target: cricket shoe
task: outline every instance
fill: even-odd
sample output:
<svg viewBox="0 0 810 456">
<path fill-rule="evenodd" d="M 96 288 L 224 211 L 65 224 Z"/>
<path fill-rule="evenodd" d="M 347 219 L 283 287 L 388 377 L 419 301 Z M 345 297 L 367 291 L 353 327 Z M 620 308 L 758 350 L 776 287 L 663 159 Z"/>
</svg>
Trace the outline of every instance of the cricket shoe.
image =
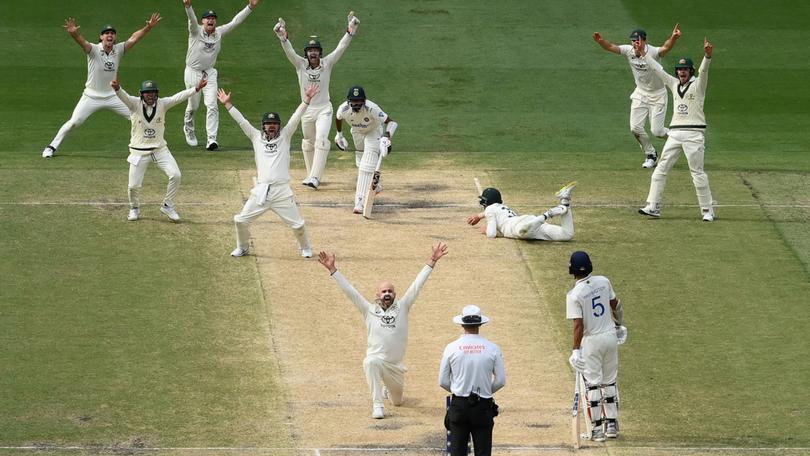
<svg viewBox="0 0 810 456">
<path fill-rule="evenodd" d="M 617 425 L 615 421 L 608 421 L 606 427 L 605 436 L 608 438 L 614 439 L 618 437 L 618 429 Z"/>
<path fill-rule="evenodd" d="M 362 208 L 355 207 L 353 210 L 353 214 L 362 214 Z"/>
<path fill-rule="evenodd" d="M 599 426 L 595 426 L 592 430 L 591 436 L 591 440 L 597 442 L 604 442 L 606 439 L 605 431 L 604 431 L 602 426 L 601 425 Z"/>
<path fill-rule="evenodd" d="M 385 386 L 383 386 L 382 393 L 383 398 L 385 399 L 389 399 L 390 395 L 388 388 Z"/>
<path fill-rule="evenodd" d="M 49 145 L 43 150 L 42 154 L 42 158 L 51 158 L 55 155 L 56 150 L 53 146 Z"/>
<path fill-rule="evenodd" d="M 300 249 L 300 253 L 301 257 L 306 258 L 311 258 L 312 256 L 312 249 L 310 248 L 302 248 L 304 249 Z"/>
<path fill-rule="evenodd" d="M 642 168 L 646 169 L 650 169 L 655 167 L 657 163 L 658 158 L 656 154 L 647 154 L 645 160 L 642 165 Z"/>
<path fill-rule="evenodd" d="M 183 128 L 186 142 L 188 146 L 194 147 L 198 146 L 198 143 L 194 130 L 191 130 L 184 126 Z"/>
<path fill-rule="evenodd" d="M 172 222 L 177 222 L 181 219 L 179 215 L 175 209 L 164 204 L 160 207 L 160 211 L 166 215 Z"/>
<path fill-rule="evenodd" d="M 206 149 L 209 151 L 214 151 L 218 149 L 219 147 L 218 143 L 216 141 L 212 141 L 207 144 Z"/>
<path fill-rule="evenodd" d="M 571 194 L 574 189 L 577 185 L 577 181 L 572 181 L 567 184 L 557 191 L 555 195 L 560 201 L 561 204 L 566 206 L 570 204 Z"/>
<path fill-rule="evenodd" d="M 376 419 L 380 419 L 384 418 L 385 414 L 384 413 L 384 407 L 381 405 L 374 405 L 373 408 L 372 414 L 372 418 Z"/>
<path fill-rule="evenodd" d="M 378 183 L 374 190 L 375 190 L 375 195 L 380 195 L 378 194 L 382 193 L 383 189 L 382 183 Z"/>
<path fill-rule="evenodd" d="M 240 257 L 248 255 L 248 249 L 244 249 L 237 247 L 237 248 L 233 250 L 230 254 L 230 256 L 235 257 Z"/>
<path fill-rule="evenodd" d="M 140 213 L 139 208 L 131 208 L 129 211 L 127 218 L 128 221 L 137 221 L 139 218 Z"/>
<path fill-rule="evenodd" d="M 303 185 L 305 185 L 314 189 L 318 189 L 320 182 L 318 178 L 316 177 L 312 177 Z"/>
<path fill-rule="evenodd" d="M 655 209 L 650 205 L 648 203 L 648 205 L 638 210 L 639 214 L 645 215 L 649 216 L 653 218 L 660 218 L 661 216 L 660 211 L 659 209 Z"/>
<path fill-rule="evenodd" d="M 705 209 L 703 210 L 702 211 L 702 221 L 706 222 L 710 222 L 714 221 L 715 217 L 715 215 L 713 209 Z"/>
</svg>

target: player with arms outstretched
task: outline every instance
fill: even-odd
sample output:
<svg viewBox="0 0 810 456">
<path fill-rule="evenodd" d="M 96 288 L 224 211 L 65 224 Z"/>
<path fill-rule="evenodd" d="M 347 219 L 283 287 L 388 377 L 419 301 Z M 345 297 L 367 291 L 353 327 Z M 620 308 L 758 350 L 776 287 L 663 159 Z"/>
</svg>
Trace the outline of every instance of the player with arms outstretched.
<svg viewBox="0 0 810 456">
<path fill-rule="evenodd" d="M 87 55 L 87 78 L 84 91 L 69 120 L 64 123 L 48 146 L 42 152 L 42 158 L 52 158 L 71 129 L 80 126 L 90 115 L 101 109 L 108 109 L 128 119 L 131 112 L 115 95 L 111 87 L 111 82 L 116 79 L 121 59 L 126 51 L 130 49 L 137 43 L 153 28 L 158 24 L 161 18 L 159 13 L 153 13 L 144 27 L 133 33 L 128 40 L 122 43 L 117 43 L 117 31 L 112 25 L 106 25 L 101 28 L 98 43 L 92 44 L 85 39 L 79 32 L 80 27 L 74 18 L 65 19 L 64 27 L 67 32 L 77 43 Z"/>
<path fill-rule="evenodd" d="M 306 168 L 308 175 L 301 183 L 316 190 L 320 186 L 330 148 L 329 135 L 333 111 L 329 93 L 329 86 L 334 66 L 342 56 L 357 31 L 359 19 L 349 12 L 347 31 L 331 54 L 323 56 L 323 49 L 319 40 L 313 35 L 304 46 L 305 58 L 297 55 L 288 38 L 285 22 L 281 17 L 273 29 L 280 41 L 285 54 L 297 73 L 302 99 L 307 86 L 311 84 L 319 84 L 321 89 L 318 95 L 312 100 L 301 121 L 303 134 L 302 149 Z"/>
</svg>

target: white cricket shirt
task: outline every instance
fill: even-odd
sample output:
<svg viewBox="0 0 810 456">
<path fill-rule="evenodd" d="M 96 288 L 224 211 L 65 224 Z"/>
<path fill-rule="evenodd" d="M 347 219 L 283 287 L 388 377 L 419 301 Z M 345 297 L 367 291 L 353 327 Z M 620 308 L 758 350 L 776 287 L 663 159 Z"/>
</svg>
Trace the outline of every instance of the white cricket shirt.
<svg viewBox="0 0 810 456">
<path fill-rule="evenodd" d="M 253 127 L 234 106 L 228 111 L 231 116 L 250 140 L 253 146 L 255 163 L 258 175 L 258 184 L 272 184 L 290 182 L 290 156 L 291 138 L 298 126 L 301 116 L 307 107 L 306 103 L 301 103 L 287 123 L 280 131 L 276 138 L 270 139 L 260 130 Z"/>
<path fill-rule="evenodd" d="M 378 137 L 382 136 L 385 122 L 389 117 L 377 104 L 372 101 L 367 99 L 363 108 L 356 112 L 352 111 L 348 101 L 344 101 L 337 109 L 336 118 L 347 122 L 351 127 L 351 132 L 366 135 L 372 132 L 377 133 Z"/>
<path fill-rule="evenodd" d="M 594 276 L 590 275 L 588 277 L 578 280 L 573 288 L 567 293 L 566 304 L 566 319 L 575 319 L 582 318 L 584 326 L 584 336 L 592 335 L 615 330 L 615 322 L 613 321 L 610 301 L 617 298 L 610 282 L 606 277 L 598 275 Z"/>
<path fill-rule="evenodd" d="M 314 96 L 310 102 L 310 107 L 317 108 L 330 103 L 329 86 L 331 78 L 331 73 L 334 66 L 341 57 L 347 48 L 352 38 L 347 32 L 339 42 L 337 47 L 329 54 L 321 58 L 319 67 L 315 68 L 310 68 L 308 60 L 304 57 L 299 56 L 294 50 L 288 38 L 282 42 L 282 47 L 288 59 L 295 69 L 299 79 L 299 85 L 301 98 L 302 102 L 306 98 L 305 91 L 310 84 L 317 84 L 321 87 L 319 93 Z"/>
<path fill-rule="evenodd" d="M 399 363 L 403 360 L 406 351 L 408 335 L 408 319 L 410 310 L 421 289 L 429 277 L 433 269 L 429 266 L 425 265 L 409 288 L 401 298 L 397 298 L 389 308 L 384 310 L 378 304 L 367 301 L 348 281 L 338 270 L 332 276 L 347 296 L 363 315 L 367 329 L 367 356 L 375 356 L 391 363 Z"/>
<path fill-rule="evenodd" d="M 645 58 L 636 56 L 632 45 L 619 45 L 621 55 L 627 58 L 635 80 L 636 88 L 630 98 L 636 98 L 648 101 L 656 101 L 660 98 L 666 96 L 666 92 L 664 84 L 660 79 L 653 75 L 648 63 Z M 646 47 L 646 55 L 655 61 L 660 62 L 659 48 L 648 44 Z"/>
<path fill-rule="evenodd" d="M 129 109 L 131 113 L 130 118 L 132 123 L 131 132 L 131 139 L 129 144 L 130 152 L 136 155 L 148 155 L 158 148 L 167 146 L 164 136 L 165 128 L 165 116 L 167 111 L 174 106 L 188 99 L 197 90 L 193 86 L 170 97 L 158 98 L 154 106 L 148 107 L 141 98 L 131 96 L 122 88 L 114 92 Z"/>
<path fill-rule="evenodd" d="M 120 65 L 120 61 L 125 51 L 125 43 L 120 43 L 114 44 L 111 53 L 105 52 L 102 43 L 91 44 L 91 49 L 87 56 L 88 73 L 84 91 L 84 94 L 93 98 L 106 98 L 114 95 L 114 91 L 110 84 L 116 77 Z"/>
<path fill-rule="evenodd" d="M 507 206 L 500 203 L 496 203 L 490 205 L 485 208 L 484 212 L 487 223 L 487 230 L 486 234 L 488 238 L 493 238 L 499 235 L 512 238 L 517 237 L 516 226 L 523 220 L 528 217 L 534 217 L 528 215 L 520 216 Z"/>
<path fill-rule="evenodd" d="M 678 78 L 666 72 L 658 62 L 650 63 L 651 68 L 660 80 L 666 84 L 672 94 L 673 100 L 672 106 L 673 110 L 670 125 L 671 129 L 691 129 L 702 130 L 706 128 L 706 122 L 704 108 L 705 96 L 708 79 L 708 71 L 711 60 L 704 57 L 697 72 L 697 77 L 693 76 L 687 83 L 682 85 Z"/>
<path fill-rule="evenodd" d="M 221 41 L 224 36 L 244 21 L 251 11 L 248 5 L 236 15 L 229 23 L 222 25 L 218 25 L 210 35 L 205 33 L 203 28 L 198 21 L 192 7 L 185 8 L 187 13 L 189 34 L 188 43 L 188 49 L 186 59 L 186 66 L 198 71 L 205 71 L 209 70 L 215 66 L 218 55 L 221 49 Z"/>
<path fill-rule="evenodd" d="M 505 385 L 506 377 L 502 352 L 498 346 L 480 335 L 474 334 L 464 334 L 460 338 L 446 346 L 440 365 L 438 382 L 441 387 L 457 396 L 468 397 L 472 392 L 483 398 L 490 398 Z"/>
</svg>

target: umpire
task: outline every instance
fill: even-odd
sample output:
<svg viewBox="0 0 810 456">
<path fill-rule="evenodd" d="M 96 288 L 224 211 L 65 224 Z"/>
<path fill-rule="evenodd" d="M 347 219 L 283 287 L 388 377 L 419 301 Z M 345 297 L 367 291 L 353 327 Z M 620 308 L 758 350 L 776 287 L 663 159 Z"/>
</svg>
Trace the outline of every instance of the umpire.
<svg viewBox="0 0 810 456">
<path fill-rule="evenodd" d="M 445 427 L 450 433 L 450 454 L 454 456 L 466 456 L 469 437 L 472 434 L 475 456 L 487 456 L 491 454 L 494 418 L 498 413 L 498 408 L 493 399 L 493 394 L 505 385 L 505 372 L 502 352 L 498 346 L 479 335 L 480 326 L 488 322 L 489 318 L 481 314 L 480 307 L 473 305 L 466 305 L 461 314 L 454 317 L 452 322 L 462 325 L 464 333 L 461 337 L 446 346 L 440 366 L 439 385 L 453 395 L 445 417 Z"/>
</svg>

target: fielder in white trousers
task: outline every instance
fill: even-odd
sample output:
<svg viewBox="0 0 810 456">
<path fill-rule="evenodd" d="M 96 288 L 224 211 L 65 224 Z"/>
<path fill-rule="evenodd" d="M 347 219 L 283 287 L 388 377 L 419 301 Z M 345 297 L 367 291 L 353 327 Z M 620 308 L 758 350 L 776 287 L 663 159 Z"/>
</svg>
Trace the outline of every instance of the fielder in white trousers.
<svg viewBox="0 0 810 456">
<path fill-rule="evenodd" d="M 273 184 L 259 185 L 254 187 L 248 200 L 239 213 L 234 216 L 234 220 L 236 228 L 236 236 L 237 248 L 248 252 L 250 237 L 249 225 L 260 216 L 269 210 L 274 212 L 285 223 L 292 229 L 303 255 L 311 250 L 305 227 L 305 222 L 294 199 L 293 192 L 288 182 L 282 182 Z"/>
<path fill-rule="evenodd" d="M 131 209 L 136 209 L 140 207 L 139 192 L 143 184 L 144 177 L 149 164 L 153 162 L 165 173 L 168 178 L 167 190 L 163 201 L 163 205 L 173 209 L 176 205 L 176 198 L 181 182 L 181 173 L 176 161 L 168 148 L 164 146 L 157 150 L 147 155 L 139 155 L 132 152 L 127 160 L 129 162 L 128 189 L 129 204 Z"/>
</svg>

